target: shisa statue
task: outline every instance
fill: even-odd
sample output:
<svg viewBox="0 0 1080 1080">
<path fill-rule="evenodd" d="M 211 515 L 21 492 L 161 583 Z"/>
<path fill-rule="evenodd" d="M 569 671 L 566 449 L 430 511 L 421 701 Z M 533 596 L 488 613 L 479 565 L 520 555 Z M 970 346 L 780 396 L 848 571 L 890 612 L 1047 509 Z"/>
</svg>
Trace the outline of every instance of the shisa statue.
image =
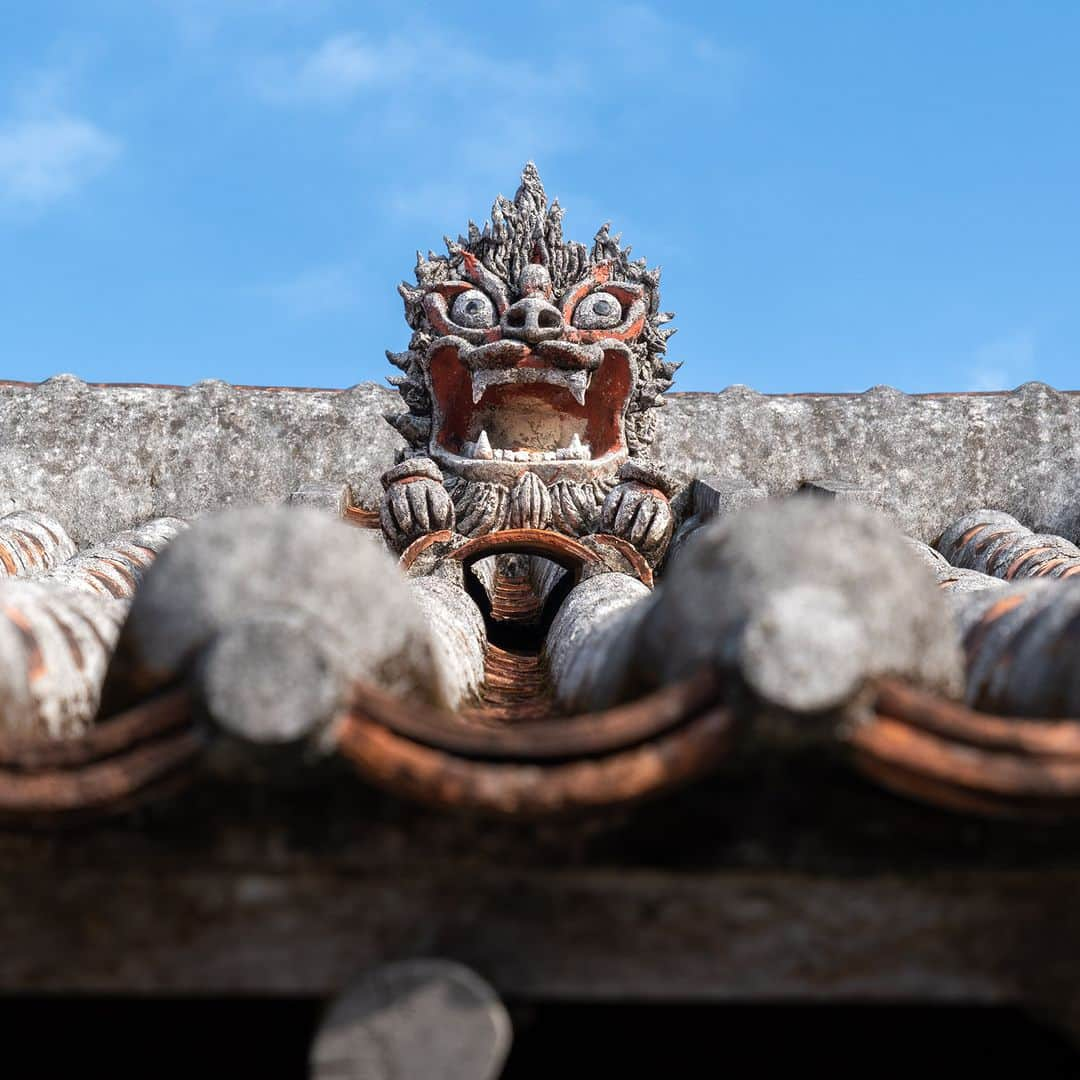
<svg viewBox="0 0 1080 1080">
<path fill-rule="evenodd" d="M 388 542 L 399 552 L 424 534 L 448 529 L 468 538 L 510 528 L 551 529 L 572 537 L 605 532 L 630 543 L 655 567 L 663 558 L 675 523 L 670 501 L 675 485 L 648 457 L 658 409 L 679 365 L 664 358 L 672 314 L 660 310 L 659 269 L 651 269 L 603 225 L 590 248 L 562 237 L 563 210 L 556 201 L 549 205 L 536 168 L 528 163 L 513 202 L 499 196 L 483 231 L 470 221 L 468 235 L 446 241 L 447 255 L 417 255 L 416 284 L 399 286 L 412 336 L 407 351 L 387 355 L 405 373 L 392 379 L 408 410 L 387 418 L 409 443 L 400 463 L 385 474 L 381 520 Z"/>
</svg>

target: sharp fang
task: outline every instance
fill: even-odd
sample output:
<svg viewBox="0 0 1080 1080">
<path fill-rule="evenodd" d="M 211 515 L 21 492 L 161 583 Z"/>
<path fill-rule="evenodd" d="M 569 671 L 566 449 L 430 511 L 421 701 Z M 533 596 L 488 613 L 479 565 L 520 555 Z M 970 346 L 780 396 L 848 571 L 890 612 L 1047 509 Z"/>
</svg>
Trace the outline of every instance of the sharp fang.
<svg viewBox="0 0 1080 1080">
<path fill-rule="evenodd" d="M 583 444 L 580 439 L 577 433 L 574 433 L 567 447 L 561 448 L 555 452 L 557 460 L 591 460 L 591 448 L 590 444 Z"/>
<path fill-rule="evenodd" d="M 494 455 L 486 429 L 482 430 L 480 435 L 476 441 L 472 454 L 474 458 L 486 460 L 492 460 Z"/>
<path fill-rule="evenodd" d="M 590 381 L 590 373 L 583 371 L 575 371 L 565 375 L 566 385 L 569 391 L 575 400 L 579 405 L 584 406 L 585 402 L 585 397 Z"/>
<path fill-rule="evenodd" d="M 505 373 L 495 369 L 486 369 L 472 372 L 472 398 L 474 404 L 478 404 L 486 391 L 490 386 L 501 381 L 505 381 Z"/>
<path fill-rule="evenodd" d="M 493 386 L 506 383 L 520 385 L 540 383 L 548 383 L 566 388 L 578 404 L 584 406 L 585 396 L 591 381 L 591 372 L 540 368 L 491 368 L 476 370 L 471 373 L 472 404 L 478 404 L 488 389 Z"/>
</svg>

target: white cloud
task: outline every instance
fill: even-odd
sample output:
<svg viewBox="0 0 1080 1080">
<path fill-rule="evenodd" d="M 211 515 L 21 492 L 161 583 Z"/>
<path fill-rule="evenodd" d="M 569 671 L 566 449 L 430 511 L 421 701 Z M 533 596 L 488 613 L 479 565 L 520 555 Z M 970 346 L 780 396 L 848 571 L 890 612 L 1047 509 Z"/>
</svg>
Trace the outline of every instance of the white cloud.
<svg viewBox="0 0 1080 1080">
<path fill-rule="evenodd" d="M 351 145 L 358 155 L 378 154 L 400 163 L 399 177 L 386 199 L 387 209 L 396 216 L 444 227 L 451 211 L 465 205 L 481 221 L 491 203 L 475 204 L 475 192 L 510 186 L 525 160 L 550 161 L 555 155 L 582 154 L 599 158 L 614 141 L 623 146 L 639 142 L 645 155 L 666 112 L 675 107 L 712 108 L 729 104 L 743 82 L 747 63 L 742 53 L 701 36 L 689 37 L 682 26 L 648 6 L 632 5 L 620 10 L 618 19 L 584 9 L 575 17 L 573 33 L 541 29 L 540 48 L 517 48 L 502 35 L 467 34 L 431 17 L 406 16 L 393 33 L 338 32 L 307 49 L 267 54 L 248 64 L 247 84 L 259 98 L 278 107 L 331 110 L 348 117 Z M 619 66 L 623 57 L 632 58 L 632 69 Z"/>
<path fill-rule="evenodd" d="M 417 117 L 433 108 L 469 101 L 477 118 L 528 97 L 541 104 L 580 88 L 583 82 L 574 68 L 549 62 L 540 67 L 525 61 L 486 56 L 445 30 L 419 21 L 410 25 L 406 33 L 377 37 L 354 32 L 335 34 L 307 52 L 265 57 L 253 67 L 251 82 L 256 93 L 270 103 L 339 105 L 366 95 L 390 101 L 399 116 Z"/>
<path fill-rule="evenodd" d="M 232 20 L 286 16 L 302 19 L 314 17 L 323 11 L 327 5 L 323 0 L 157 0 L 157 5 L 172 17 L 183 38 L 194 45 L 205 45 L 217 36 L 224 25 Z"/>
<path fill-rule="evenodd" d="M 689 40 L 681 26 L 642 4 L 622 9 L 618 20 L 581 13 L 572 40 L 547 43 L 546 50 L 486 49 L 478 46 L 488 35 L 467 36 L 430 18 L 411 18 L 395 33 L 379 35 L 351 31 L 334 34 L 310 50 L 266 55 L 252 66 L 250 82 L 256 93 L 271 103 L 337 105 L 367 97 L 389 110 L 399 130 L 405 117 L 416 127 L 437 118 L 453 141 L 488 136 L 489 151 L 496 142 L 489 133 L 500 116 L 511 118 L 517 129 L 526 133 L 536 118 L 553 117 L 550 125 L 568 127 L 588 122 L 584 113 L 596 110 L 604 100 L 621 109 L 628 105 L 627 81 L 615 78 L 612 68 L 597 61 L 594 42 L 603 39 L 607 52 L 633 55 L 634 85 L 649 77 L 662 77 L 666 89 L 708 87 L 724 96 L 742 83 L 748 61 L 744 53 L 699 35 Z M 570 113 L 558 116 L 560 107 L 569 106 Z"/>
<path fill-rule="evenodd" d="M 257 92 L 268 101 L 279 103 L 340 103 L 348 100 L 363 88 L 398 81 L 408 73 L 416 58 L 414 50 L 402 49 L 400 42 L 386 42 L 380 46 L 366 41 L 358 34 L 349 33 L 333 36 L 308 55 L 290 60 L 278 58 L 270 59 L 259 65 L 253 80 Z"/>
<path fill-rule="evenodd" d="M 1035 366 L 1035 338 L 1030 332 L 1022 331 L 1001 339 L 986 343 L 975 350 L 973 364 L 969 371 L 969 390 L 984 391 L 1013 389 L 1031 377 Z"/>
<path fill-rule="evenodd" d="M 110 166 L 121 151 L 119 142 L 89 121 L 64 114 L 57 114 L 46 117 L 16 121 L 0 131 L 0 199 L 9 204 L 37 208 L 71 195 Z"/>
<path fill-rule="evenodd" d="M 262 291 L 291 315 L 302 318 L 338 312 L 348 309 L 358 302 L 361 293 L 355 269 L 351 264 L 336 264 L 308 269 L 291 279 L 268 286 Z"/>
<path fill-rule="evenodd" d="M 545 156 L 565 146 L 572 135 L 560 108 L 589 89 L 578 67 L 550 58 L 541 65 L 521 58 L 489 57 L 447 31 L 416 20 L 401 33 L 377 38 L 354 33 L 335 34 L 307 53 L 263 58 L 250 73 L 250 84 L 261 99 L 277 106 L 345 109 L 355 125 L 352 140 L 358 153 L 369 154 L 375 145 L 401 147 L 401 161 L 415 162 L 418 147 L 439 146 L 438 184 L 430 182 L 431 169 L 407 169 L 387 199 L 387 209 L 397 216 L 426 221 L 431 218 L 444 223 L 449 202 L 469 206 L 474 214 L 486 214 L 489 204 L 475 205 L 475 191 L 488 189 L 491 177 L 513 178 L 527 159 Z"/>
<path fill-rule="evenodd" d="M 11 88 L 6 118 L 0 118 L 0 209 L 34 212 L 71 196 L 109 168 L 121 154 L 121 141 L 87 118 L 78 114 L 66 104 L 74 95 L 88 59 L 85 50 L 68 50 L 62 62 L 24 73 Z"/>
</svg>

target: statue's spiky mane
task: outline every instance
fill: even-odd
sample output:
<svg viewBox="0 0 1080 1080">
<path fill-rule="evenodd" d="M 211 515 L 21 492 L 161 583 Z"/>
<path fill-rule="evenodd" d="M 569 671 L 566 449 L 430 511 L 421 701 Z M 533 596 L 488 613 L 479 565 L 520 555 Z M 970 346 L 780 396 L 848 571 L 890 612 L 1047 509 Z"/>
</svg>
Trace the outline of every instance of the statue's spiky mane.
<svg viewBox="0 0 1080 1080">
<path fill-rule="evenodd" d="M 388 418 L 416 451 L 424 449 L 430 429 L 431 402 L 420 361 L 435 336 L 425 316 L 422 303 L 424 295 L 435 286 L 462 277 L 466 252 L 508 285 L 516 282 L 522 269 L 530 263 L 541 263 L 547 268 L 556 296 L 583 279 L 599 264 L 611 264 L 611 278 L 643 285 L 648 303 L 647 321 L 639 340 L 632 345 L 637 374 L 626 417 L 627 446 L 633 456 L 646 455 L 655 430 L 655 408 L 663 404 L 663 393 L 670 387 L 679 364 L 664 359 L 667 339 L 676 331 L 664 326 L 674 316 L 659 310 L 660 268 L 649 269 L 644 259 L 631 260 L 631 246 L 622 246 L 620 234 L 612 236 L 607 222 L 597 231 L 591 248 L 578 242 L 563 240 L 562 231 L 563 210 L 556 199 L 549 204 L 538 171 L 531 161 L 523 169 L 520 185 L 512 202 L 500 195 L 492 206 L 491 219 L 480 228 L 470 220 L 467 233 L 454 241 L 446 237 L 447 255 L 418 253 L 415 269 L 416 287 L 403 282 L 399 289 L 405 304 L 405 318 L 414 332 L 407 352 L 386 354 L 406 375 L 392 378 L 410 412 Z"/>
</svg>

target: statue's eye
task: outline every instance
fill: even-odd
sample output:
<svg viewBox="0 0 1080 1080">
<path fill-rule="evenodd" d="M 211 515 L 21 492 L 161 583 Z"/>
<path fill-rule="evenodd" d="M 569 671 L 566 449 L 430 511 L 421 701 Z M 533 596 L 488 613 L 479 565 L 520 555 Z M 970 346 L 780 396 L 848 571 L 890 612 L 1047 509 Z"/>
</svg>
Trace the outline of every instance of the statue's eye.
<svg viewBox="0 0 1080 1080">
<path fill-rule="evenodd" d="M 489 328 L 496 324 L 495 309 L 490 299 L 482 291 L 471 289 L 458 295 L 454 301 L 450 315 L 453 322 L 462 327 L 473 329 Z"/>
<path fill-rule="evenodd" d="M 577 306 L 572 317 L 572 326 L 582 329 L 605 329 L 617 326 L 623 320 L 622 306 L 617 298 L 611 294 L 600 291 L 586 296 Z"/>
</svg>

